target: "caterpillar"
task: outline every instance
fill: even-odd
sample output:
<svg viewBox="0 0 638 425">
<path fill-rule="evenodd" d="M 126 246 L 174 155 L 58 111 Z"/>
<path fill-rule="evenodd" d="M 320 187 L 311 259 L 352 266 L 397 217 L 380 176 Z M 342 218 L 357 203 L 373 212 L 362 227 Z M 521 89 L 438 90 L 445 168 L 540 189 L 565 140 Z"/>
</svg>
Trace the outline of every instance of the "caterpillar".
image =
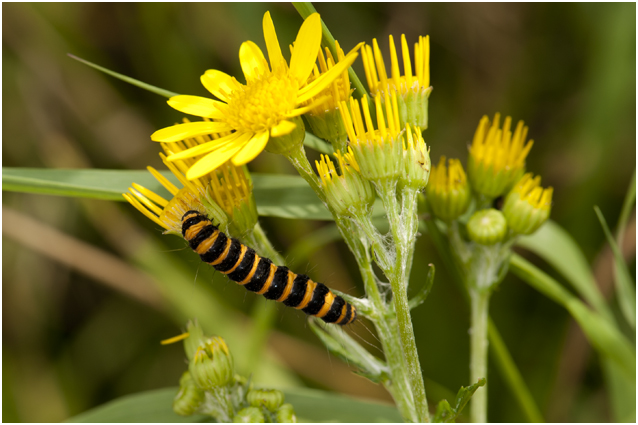
<svg viewBox="0 0 638 425">
<path fill-rule="evenodd" d="M 248 290 L 262 295 L 269 300 L 274 300 L 319 318 L 328 323 L 343 325 L 352 323 L 356 318 L 356 308 L 341 297 L 335 295 L 325 284 L 312 281 L 308 276 L 294 273 L 284 266 L 276 266 L 270 259 L 258 256 L 253 249 L 242 244 L 237 239 L 228 237 L 203 214 L 197 211 L 189 210 L 182 216 L 182 234 L 192 250 L 199 254 L 202 261 L 213 266 L 217 270 Z"/>
</svg>

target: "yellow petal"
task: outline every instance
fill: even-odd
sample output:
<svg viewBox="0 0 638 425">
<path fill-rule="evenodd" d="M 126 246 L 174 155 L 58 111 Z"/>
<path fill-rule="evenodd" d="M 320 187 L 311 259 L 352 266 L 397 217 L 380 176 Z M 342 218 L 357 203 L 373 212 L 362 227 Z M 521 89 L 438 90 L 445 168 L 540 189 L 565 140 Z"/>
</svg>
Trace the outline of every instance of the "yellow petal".
<svg viewBox="0 0 638 425">
<path fill-rule="evenodd" d="M 268 65 L 264 56 L 260 48 L 252 41 L 245 41 L 240 48 L 239 57 L 242 70 L 247 81 L 255 79 L 269 71 Z"/>
<path fill-rule="evenodd" d="M 243 133 L 236 141 L 210 153 L 198 161 L 187 171 L 186 175 L 187 179 L 192 180 L 196 179 L 214 170 L 227 161 L 239 151 L 248 141 L 252 137 L 253 133 Z"/>
<path fill-rule="evenodd" d="M 270 129 L 270 135 L 273 137 L 277 137 L 289 134 L 296 128 L 296 124 L 290 121 L 284 120 L 278 124 Z"/>
<path fill-rule="evenodd" d="M 240 133 L 233 133 L 229 135 L 203 144 L 201 144 L 193 147 L 189 149 L 184 150 L 180 152 L 169 155 L 167 158 L 168 161 L 175 161 L 187 158 L 198 156 L 220 148 L 225 145 L 231 143 L 239 137 Z"/>
<path fill-rule="evenodd" d="M 217 105 L 224 105 L 223 103 L 207 98 L 197 96 L 181 95 L 170 98 L 167 102 L 171 107 L 179 111 L 187 114 L 216 119 L 222 119 L 224 116 L 217 107 Z"/>
<path fill-rule="evenodd" d="M 236 84 L 232 77 L 222 71 L 214 70 L 207 70 L 200 78 L 200 80 L 206 89 L 216 97 L 227 102 L 227 95 L 232 92 Z"/>
<path fill-rule="evenodd" d="M 216 133 L 233 130 L 225 123 L 201 121 L 203 122 L 194 122 L 182 124 L 178 124 L 173 126 L 158 130 L 151 135 L 151 139 L 154 141 L 167 143 L 180 141 L 189 138 L 206 134 Z"/>
<path fill-rule="evenodd" d="M 358 55 L 356 51 L 363 43 L 360 43 L 352 50 L 338 63 L 327 72 L 323 74 L 317 79 L 310 84 L 304 87 L 299 90 L 297 102 L 302 103 L 317 95 L 338 77 L 345 70 L 352 64 Z"/>
<path fill-rule="evenodd" d="M 294 44 L 290 65 L 290 71 L 292 76 L 300 83 L 304 83 L 312 71 L 316 61 L 321 42 L 322 30 L 321 20 L 319 14 L 314 13 L 305 20 L 300 29 Z"/>
<path fill-rule="evenodd" d="M 271 67 L 274 72 L 282 70 L 285 65 L 285 61 L 283 57 L 277 37 L 274 25 L 268 10 L 263 17 L 263 31 Z"/>
<path fill-rule="evenodd" d="M 264 131 L 253 136 L 253 137 L 232 159 L 232 163 L 236 166 L 240 166 L 249 162 L 262 152 L 269 140 L 269 136 L 268 131 Z"/>
</svg>

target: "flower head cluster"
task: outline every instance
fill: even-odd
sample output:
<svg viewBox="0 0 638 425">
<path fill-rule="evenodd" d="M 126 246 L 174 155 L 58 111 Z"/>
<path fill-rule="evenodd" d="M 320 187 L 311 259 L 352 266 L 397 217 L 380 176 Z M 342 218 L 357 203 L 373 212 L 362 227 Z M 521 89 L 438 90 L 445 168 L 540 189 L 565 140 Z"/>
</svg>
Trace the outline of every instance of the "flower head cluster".
<svg viewBox="0 0 638 425">
<path fill-rule="evenodd" d="M 263 18 L 263 28 L 270 64 L 266 60 L 262 51 L 255 43 L 248 41 L 241 45 L 239 56 L 246 83 L 242 84 L 233 77 L 218 70 L 208 70 L 201 78 L 202 85 L 219 100 L 195 96 L 178 95 L 168 101 L 170 106 L 182 112 L 211 120 L 180 124 L 157 131 L 150 137 L 155 141 L 169 143 L 204 135 L 228 133 L 224 136 L 212 140 L 192 150 L 183 151 L 182 156 L 202 156 L 186 171 L 186 176 L 190 181 L 210 172 L 229 160 L 237 167 L 252 160 L 270 143 L 275 153 L 282 153 L 291 146 L 303 142 L 303 123 L 299 117 L 327 99 L 321 98 L 311 101 L 345 71 L 358 55 L 355 50 L 351 52 L 329 70 L 310 82 L 309 77 L 313 70 L 321 42 L 321 21 L 318 14 L 311 15 L 304 22 L 294 43 L 290 65 L 284 59 L 269 11 Z M 177 157 L 169 156 L 168 161 L 174 161 Z"/>
<path fill-rule="evenodd" d="M 421 190 L 427 184 L 430 168 L 429 151 L 424 141 L 419 127 L 401 126 L 399 118 L 397 96 L 394 92 L 391 96 L 386 93 L 384 103 L 379 95 L 374 97 L 376 124 L 372 118 L 367 96 L 363 97 L 361 103 L 351 97 L 349 104 L 342 102 L 340 111 L 349 137 L 349 142 L 362 174 L 365 178 L 374 182 L 397 180 L 401 183 Z"/>
</svg>

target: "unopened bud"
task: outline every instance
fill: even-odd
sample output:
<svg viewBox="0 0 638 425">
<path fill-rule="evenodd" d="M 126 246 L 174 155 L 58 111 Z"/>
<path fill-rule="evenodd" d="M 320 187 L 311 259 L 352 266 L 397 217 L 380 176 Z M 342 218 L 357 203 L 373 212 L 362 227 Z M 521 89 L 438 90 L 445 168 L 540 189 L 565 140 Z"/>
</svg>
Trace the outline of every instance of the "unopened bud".
<svg viewBox="0 0 638 425">
<path fill-rule="evenodd" d="M 503 213 L 495 209 L 488 209 L 475 212 L 468 221 L 467 226 L 468 235 L 471 240 L 482 245 L 492 245 L 503 240 L 507 233 L 507 223 Z"/>
</svg>

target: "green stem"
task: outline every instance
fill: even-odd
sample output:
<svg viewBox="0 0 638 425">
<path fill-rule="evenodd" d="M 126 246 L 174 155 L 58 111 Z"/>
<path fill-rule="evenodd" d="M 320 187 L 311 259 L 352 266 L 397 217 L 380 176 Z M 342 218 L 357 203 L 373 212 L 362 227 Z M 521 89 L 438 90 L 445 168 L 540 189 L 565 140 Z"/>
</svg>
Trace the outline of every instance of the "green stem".
<svg viewBox="0 0 638 425">
<path fill-rule="evenodd" d="M 383 202 L 388 218 L 396 250 L 395 264 L 389 276 L 393 294 L 393 303 L 396 315 L 400 338 L 411 384 L 418 415 L 421 422 L 430 422 L 430 418 L 422 373 L 414 333 L 407 294 L 407 287 L 409 276 L 407 276 L 407 262 L 410 258 L 410 250 L 414 248 L 414 240 L 416 236 L 417 223 L 416 208 L 416 191 L 403 190 L 401 207 L 396 196 L 396 181 L 385 180 L 376 182 L 377 190 Z"/>
<path fill-rule="evenodd" d="M 487 378 L 487 354 L 488 342 L 487 338 L 488 324 L 488 315 L 490 291 L 486 290 L 482 291 L 470 290 L 471 306 L 471 347 L 470 364 L 471 382 L 474 383 L 483 378 Z M 473 396 L 471 402 L 471 421 L 475 423 L 483 423 L 487 422 L 487 381 L 485 386 L 477 390 Z"/>
<path fill-rule="evenodd" d="M 405 419 L 414 422 L 422 421 L 424 417 L 429 422 L 429 413 L 425 401 L 425 415 L 416 408 L 412 388 L 414 388 L 414 379 L 411 373 L 402 349 L 403 343 L 403 338 L 399 338 L 396 333 L 397 324 L 393 321 L 393 316 L 388 313 L 388 308 L 382 297 L 377 284 L 377 280 L 367 254 L 367 249 L 358 238 L 354 228 L 340 216 L 336 215 L 328 203 L 321 187 L 320 181 L 313 171 L 301 146 L 288 153 L 287 157 L 291 163 L 308 183 L 332 214 L 339 229 L 345 241 L 355 256 L 362 275 L 367 296 L 372 302 L 377 315 L 372 319 L 378 332 L 391 375 L 391 380 L 383 383 L 394 399 L 400 412 Z M 412 334 L 412 343 L 414 340 L 408 308 L 408 320 Z M 407 296 L 405 296 L 406 306 L 407 307 Z M 416 354 L 416 346 L 413 350 Z M 404 317 L 402 322 L 406 322 Z"/>
</svg>

